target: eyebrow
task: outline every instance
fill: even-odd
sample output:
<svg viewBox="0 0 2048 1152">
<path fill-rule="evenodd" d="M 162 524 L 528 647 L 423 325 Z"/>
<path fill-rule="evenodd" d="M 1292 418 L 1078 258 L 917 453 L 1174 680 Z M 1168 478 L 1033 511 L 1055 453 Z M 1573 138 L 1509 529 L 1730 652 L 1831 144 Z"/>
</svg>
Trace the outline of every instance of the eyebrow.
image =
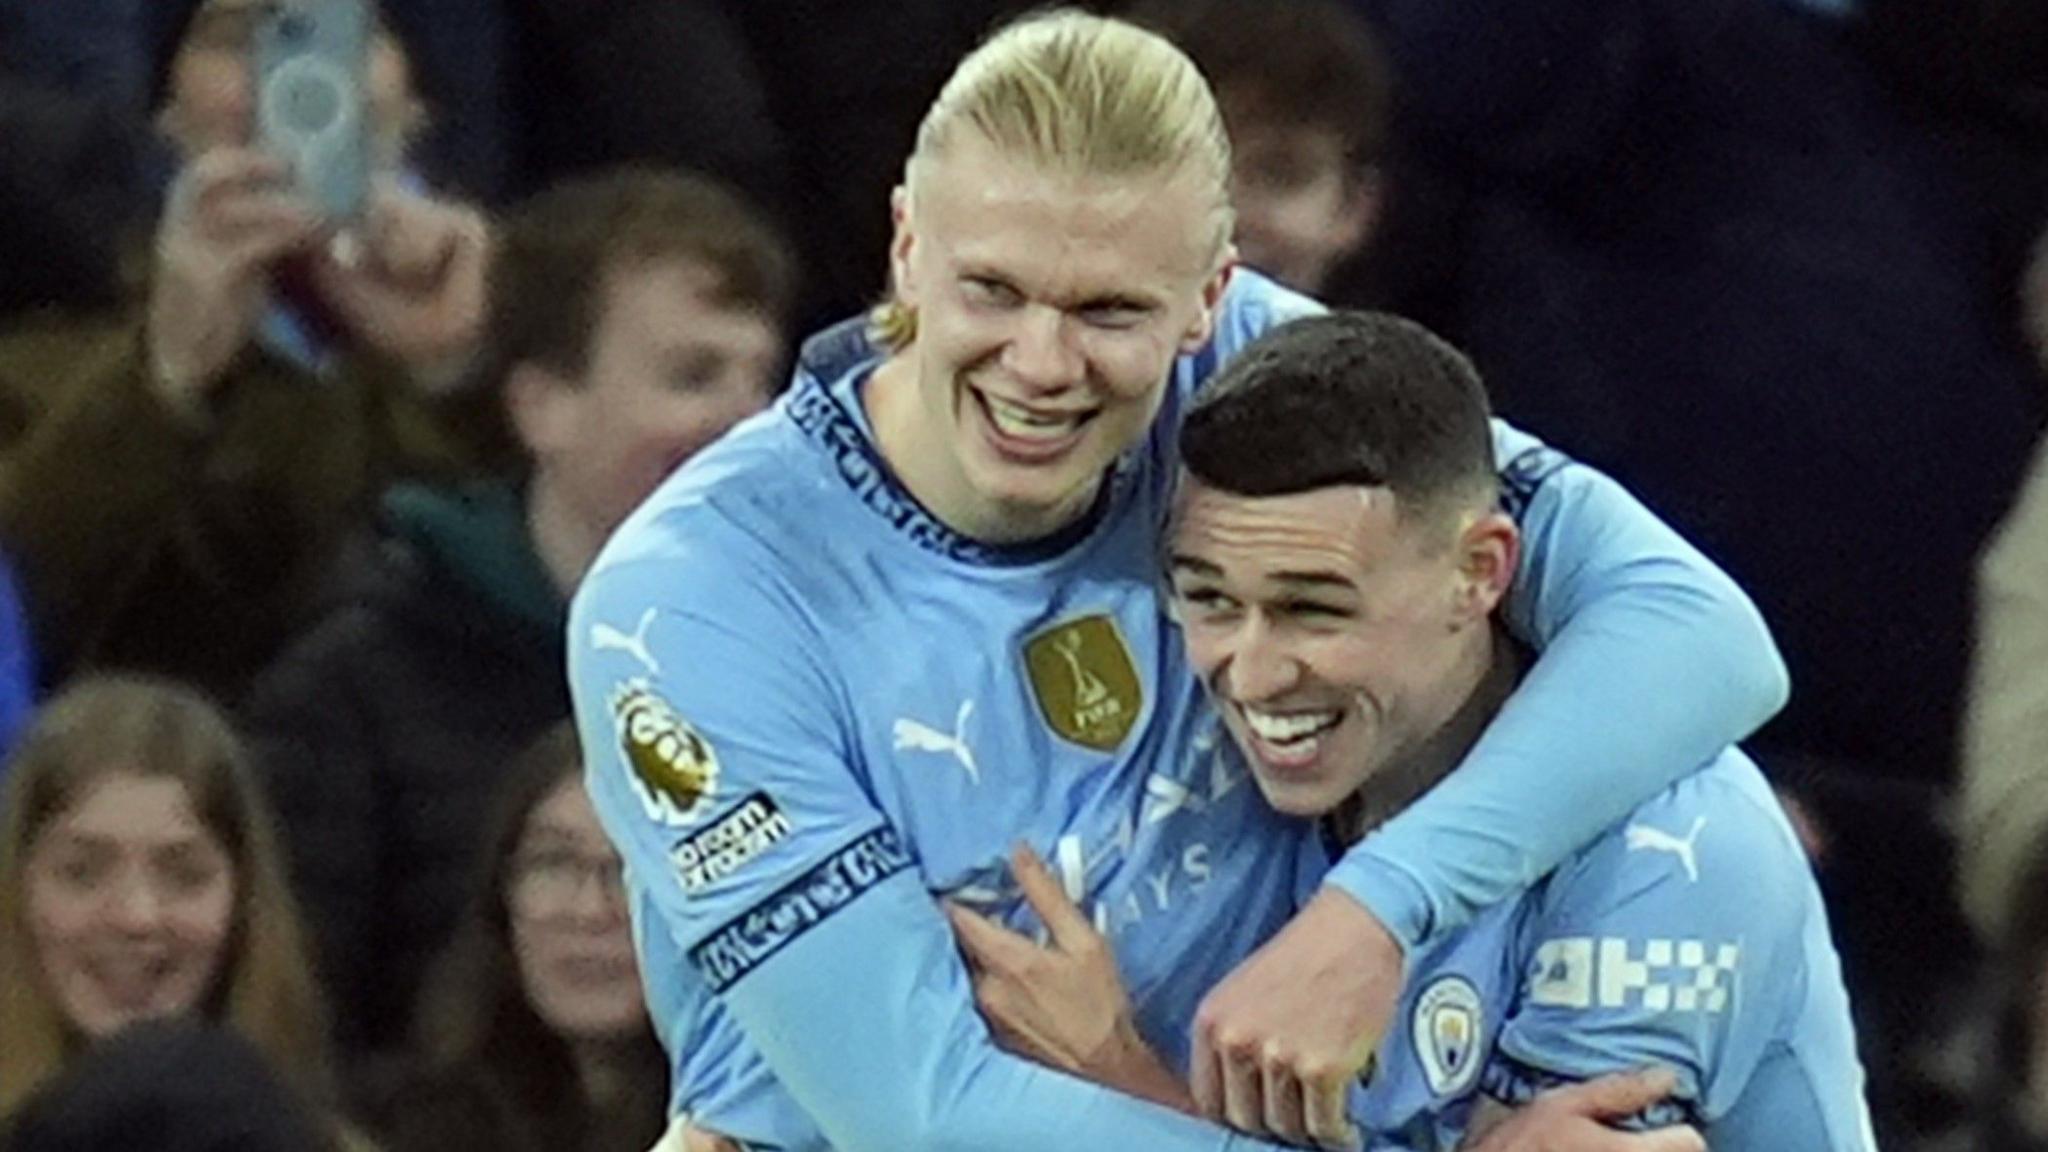
<svg viewBox="0 0 2048 1152">
<path fill-rule="evenodd" d="M 1333 573 L 1312 571 L 1283 571 L 1266 575 L 1267 581 L 1302 588 L 1356 592 L 1357 588 L 1353 581 Z M 1218 565 L 1198 557 L 1182 554 L 1174 554 L 1169 559 L 1169 571 L 1179 572 L 1184 571 L 1192 575 L 1206 577 L 1220 577 L 1224 574 Z"/>
</svg>

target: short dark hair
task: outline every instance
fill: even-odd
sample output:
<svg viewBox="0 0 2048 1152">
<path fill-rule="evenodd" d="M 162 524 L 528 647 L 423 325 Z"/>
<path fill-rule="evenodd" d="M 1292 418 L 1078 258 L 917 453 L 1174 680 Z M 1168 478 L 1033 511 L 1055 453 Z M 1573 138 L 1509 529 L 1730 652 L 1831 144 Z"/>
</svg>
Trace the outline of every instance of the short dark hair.
<svg viewBox="0 0 2048 1152">
<path fill-rule="evenodd" d="M 1340 312 L 1295 320 L 1269 331 L 1238 354 L 1200 391 L 1180 431 L 1181 456 L 1190 475 L 1208 486 L 1246 497 L 1282 496 L 1341 485 L 1389 488 L 1396 496 L 1403 516 L 1458 500 L 1490 502 L 1497 488 L 1487 397 L 1475 367 L 1462 354 L 1418 324 L 1379 312 Z"/>
<path fill-rule="evenodd" d="M 1333 131 L 1344 141 L 1347 158 L 1360 169 L 1382 161 L 1395 91 L 1395 69 L 1372 28 L 1358 12 L 1336 0 L 1142 0 L 1125 8 L 1125 16 L 1168 37 L 1194 61 L 1213 89 L 1227 120 L 1246 116 Z"/>
<path fill-rule="evenodd" d="M 703 176 L 677 171 L 628 168 L 571 180 L 545 190 L 512 211 L 502 223 L 491 270 L 485 348 L 485 379 L 496 385 L 515 363 L 534 362 L 569 375 L 579 374 L 586 365 L 609 283 L 616 273 L 670 260 L 700 263 L 715 276 L 714 299 L 722 305 L 758 312 L 778 326 L 785 321 L 795 286 L 794 260 L 778 230 L 739 194 Z"/>
</svg>

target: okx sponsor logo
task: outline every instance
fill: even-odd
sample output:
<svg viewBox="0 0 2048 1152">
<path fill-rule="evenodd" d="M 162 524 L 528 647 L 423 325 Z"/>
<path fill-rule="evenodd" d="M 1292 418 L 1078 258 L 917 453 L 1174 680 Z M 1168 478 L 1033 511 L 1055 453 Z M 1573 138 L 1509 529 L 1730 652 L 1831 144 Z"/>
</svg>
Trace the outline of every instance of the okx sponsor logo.
<svg viewBox="0 0 2048 1152">
<path fill-rule="evenodd" d="M 881 827 L 867 833 L 831 855 L 749 911 L 728 922 L 690 950 L 690 957 L 714 993 L 723 993 L 760 964 L 891 875 L 912 865 L 912 858 L 894 828 Z"/>
</svg>

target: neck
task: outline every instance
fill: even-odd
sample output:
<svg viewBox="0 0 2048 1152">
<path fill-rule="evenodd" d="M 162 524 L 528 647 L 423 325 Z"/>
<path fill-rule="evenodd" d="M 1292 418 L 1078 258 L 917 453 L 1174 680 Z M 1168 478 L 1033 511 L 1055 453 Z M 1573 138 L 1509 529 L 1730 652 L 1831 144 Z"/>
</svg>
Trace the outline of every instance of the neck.
<svg viewBox="0 0 2048 1152">
<path fill-rule="evenodd" d="M 954 531 L 975 540 L 992 544 L 1016 544 L 1051 536 L 1084 515 L 1093 502 L 1101 482 L 1099 478 L 1057 506 L 1023 507 L 996 503 L 977 497 L 962 471 L 957 457 L 952 451 L 934 451 L 931 445 L 954 433 L 931 428 L 929 409 L 920 396 L 917 361 L 910 349 L 889 358 L 875 372 L 861 396 L 879 451 L 899 481 L 923 507 Z"/>
<path fill-rule="evenodd" d="M 582 1041 L 571 1044 L 571 1053 L 583 1095 L 592 1106 L 600 1109 L 617 1098 L 626 1081 L 625 1057 L 627 1049 L 624 1044 L 614 1041 Z"/>
<path fill-rule="evenodd" d="M 1454 674 L 1466 687 L 1456 708 L 1431 737 L 1378 773 L 1327 817 L 1345 844 L 1355 843 L 1437 785 L 1462 762 L 1518 685 L 1527 660 L 1520 648 L 1491 623 Z"/>
<path fill-rule="evenodd" d="M 572 593 L 595 559 L 604 542 L 606 533 L 594 530 L 588 521 L 578 516 L 564 495 L 537 474 L 529 487 L 526 501 L 527 525 L 535 550 L 551 580 L 566 598 Z"/>
</svg>

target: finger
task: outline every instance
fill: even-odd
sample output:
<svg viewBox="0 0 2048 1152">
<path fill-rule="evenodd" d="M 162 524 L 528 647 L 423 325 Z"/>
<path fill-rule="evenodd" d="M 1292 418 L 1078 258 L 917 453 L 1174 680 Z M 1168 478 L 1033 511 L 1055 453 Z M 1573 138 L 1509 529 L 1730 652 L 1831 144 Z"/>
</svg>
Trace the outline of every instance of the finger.
<svg viewBox="0 0 2048 1152">
<path fill-rule="evenodd" d="M 254 190 L 274 190 L 288 186 L 290 170 L 286 163 L 264 153 L 242 148 L 218 148 L 203 154 L 179 174 L 172 187 L 172 204 L 190 210 L 203 209 L 219 199 L 228 198 Z"/>
<path fill-rule="evenodd" d="M 1255 1134 L 1263 1131 L 1265 1108 L 1263 1097 L 1263 1074 L 1256 1060 L 1249 1057 L 1240 1058 L 1226 1050 L 1224 1069 L 1224 1116 L 1231 1126 L 1245 1132 Z"/>
<path fill-rule="evenodd" d="M 1669 1068 L 1657 1067 L 1629 1072 L 1612 1074 L 1558 1090 L 1548 1095 L 1554 1104 L 1572 1114 L 1601 1120 L 1634 1116 L 1662 1101 L 1677 1089 L 1677 1075 Z"/>
<path fill-rule="evenodd" d="M 682 1152 L 740 1152 L 740 1145 L 721 1135 L 689 1126 L 684 1132 Z"/>
<path fill-rule="evenodd" d="M 1352 1149 L 1361 1147 L 1361 1138 L 1348 1113 L 1348 1080 L 1338 1078 L 1304 1079 L 1302 1086 L 1303 1119 L 1308 1138 L 1322 1147 Z"/>
<path fill-rule="evenodd" d="M 1020 843 L 1012 851 L 1012 869 L 1029 904 L 1045 926 L 1054 945 L 1063 951 L 1072 951 L 1097 942 L 1099 937 L 1094 927 L 1071 899 L 1043 861 L 1029 845 Z"/>
<path fill-rule="evenodd" d="M 1193 1055 L 1190 1064 L 1190 1089 L 1199 1111 L 1210 1119 L 1221 1120 L 1224 1115 L 1224 1099 L 1222 1062 L 1206 1031 L 1198 1027 Z"/>
<path fill-rule="evenodd" d="M 1692 1127 L 1678 1126 L 1641 1134 L 1632 1138 L 1632 1142 L 1617 1152 L 1706 1152 L 1706 1145 L 1702 1135 Z"/>
<path fill-rule="evenodd" d="M 219 201 L 196 217 L 200 233 L 212 243 L 232 243 L 243 239 L 253 232 L 289 229 L 309 236 L 321 225 L 319 214 L 293 198 L 272 193 L 255 193 L 248 195 Z"/>
<path fill-rule="evenodd" d="M 962 951 L 973 965 L 1013 972 L 1027 950 L 1036 950 L 1037 945 L 1025 938 L 967 908 L 949 902 L 945 906 L 946 915 L 953 926 Z"/>
<path fill-rule="evenodd" d="M 1270 1053 L 1263 1063 L 1261 1091 L 1265 1131 L 1293 1143 L 1306 1143 L 1309 1139 L 1305 1117 L 1302 1080 L 1278 1053 Z"/>
</svg>

